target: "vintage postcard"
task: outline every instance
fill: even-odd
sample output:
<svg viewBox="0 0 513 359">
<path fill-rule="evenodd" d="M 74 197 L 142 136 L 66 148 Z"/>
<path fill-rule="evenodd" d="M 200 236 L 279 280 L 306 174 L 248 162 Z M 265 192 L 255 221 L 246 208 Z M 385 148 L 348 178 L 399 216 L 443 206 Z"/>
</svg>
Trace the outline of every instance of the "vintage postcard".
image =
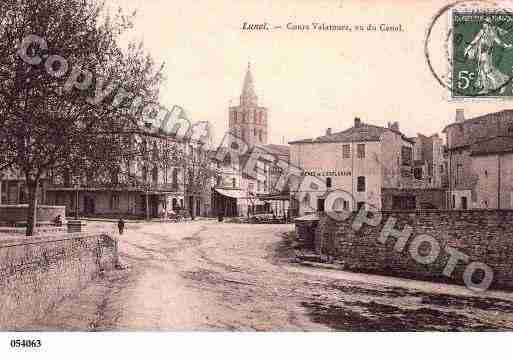
<svg viewBox="0 0 513 359">
<path fill-rule="evenodd" d="M 174 332 L 500 332 L 513 330 L 513 3 L 507 1 L 293 0 L 258 1 L 76 0 L 2 0 L 0 8 L 0 329 L 6 352 L 44 352 L 68 345 L 71 350 L 115 350 L 117 341 L 130 353 L 147 341 L 167 341 L 160 334 Z M 356 336 L 357 349 L 386 350 Z M 211 350 L 191 337 L 188 350 Z M 59 342 L 47 332 L 67 333 L 69 340 Z M 292 339 L 284 347 L 308 355 Z"/>
</svg>

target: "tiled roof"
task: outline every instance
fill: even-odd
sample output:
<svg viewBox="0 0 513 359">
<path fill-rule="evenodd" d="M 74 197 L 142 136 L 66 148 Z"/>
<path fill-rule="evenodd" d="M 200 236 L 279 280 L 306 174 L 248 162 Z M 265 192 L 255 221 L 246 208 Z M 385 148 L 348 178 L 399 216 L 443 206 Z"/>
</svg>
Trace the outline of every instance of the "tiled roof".
<svg viewBox="0 0 513 359">
<path fill-rule="evenodd" d="M 503 136 L 499 136 L 479 142 L 475 143 L 471 146 L 471 155 L 475 156 L 484 155 L 513 152 L 513 137 Z"/>
<path fill-rule="evenodd" d="M 268 144 L 258 146 L 263 148 L 269 152 L 278 156 L 285 157 L 289 157 L 290 155 L 290 147 L 287 145 Z"/>
<path fill-rule="evenodd" d="M 322 136 L 312 139 L 307 139 L 289 142 L 290 144 L 301 143 L 346 142 L 376 142 L 380 140 L 382 134 L 386 131 L 391 131 L 401 135 L 403 139 L 409 142 L 413 142 L 412 140 L 401 133 L 392 129 L 368 124 L 362 123 L 357 127 L 352 127 L 346 130 L 328 135 Z"/>
</svg>

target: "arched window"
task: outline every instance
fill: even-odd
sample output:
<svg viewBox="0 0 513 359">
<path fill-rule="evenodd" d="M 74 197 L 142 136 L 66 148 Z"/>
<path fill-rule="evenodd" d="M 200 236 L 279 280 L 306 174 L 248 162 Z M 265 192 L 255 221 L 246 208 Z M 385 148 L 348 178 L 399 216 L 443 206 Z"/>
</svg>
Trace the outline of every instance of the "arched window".
<svg viewBox="0 0 513 359">
<path fill-rule="evenodd" d="M 176 198 L 173 198 L 172 201 L 172 209 L 174 210 L 178 208 L 178 202 Z"/>
</svg>

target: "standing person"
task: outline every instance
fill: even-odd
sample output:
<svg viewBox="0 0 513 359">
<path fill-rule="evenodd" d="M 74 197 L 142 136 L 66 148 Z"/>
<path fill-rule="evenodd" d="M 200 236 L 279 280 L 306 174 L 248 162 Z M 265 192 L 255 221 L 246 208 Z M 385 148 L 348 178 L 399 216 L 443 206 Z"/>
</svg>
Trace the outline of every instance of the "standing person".
<svg viewBox="0 0 513 359">
<path fill-rule="evenodd" d="M 122 218 L 120 218 L 118 222 L 118 226 L 119 234 L 122 235 L 124 231 L 125 222 L 124 222 Z"/>
<path fill-rule="evenodd" d="M 498 46 L 507 49 L 513 48 L 512 45 L 502 40 L 500 36 L 508 35 L 508 31 L 498 27 L 491 23 L 491 18 L 486 18 L 483 23 L 481 29 L 464 51 L 466 57 L 477 62 L 477 74 L 474 86 L 481 89 L 480 94 L 486 94 L 497 89 L 501 88 L 501 94 L 505 89 L 505 85 L 509 79 L 508 75 L 504 74 L 497 68 L 493 57 L 494 51 Z"/>
</svg>

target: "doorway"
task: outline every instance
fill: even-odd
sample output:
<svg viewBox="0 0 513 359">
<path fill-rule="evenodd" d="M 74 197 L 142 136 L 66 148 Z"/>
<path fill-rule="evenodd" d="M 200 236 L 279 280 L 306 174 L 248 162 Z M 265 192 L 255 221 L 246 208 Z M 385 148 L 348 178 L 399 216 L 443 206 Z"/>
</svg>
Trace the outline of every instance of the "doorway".
<svg viewBox="0 0 513 359">
<path fill-rule="evenodd" d="M 95 214 L 95 201 L 94 197 L 90 196 L 85 196 L 84 199 L 84 210 L 85 214 Z"/>
</svg>

